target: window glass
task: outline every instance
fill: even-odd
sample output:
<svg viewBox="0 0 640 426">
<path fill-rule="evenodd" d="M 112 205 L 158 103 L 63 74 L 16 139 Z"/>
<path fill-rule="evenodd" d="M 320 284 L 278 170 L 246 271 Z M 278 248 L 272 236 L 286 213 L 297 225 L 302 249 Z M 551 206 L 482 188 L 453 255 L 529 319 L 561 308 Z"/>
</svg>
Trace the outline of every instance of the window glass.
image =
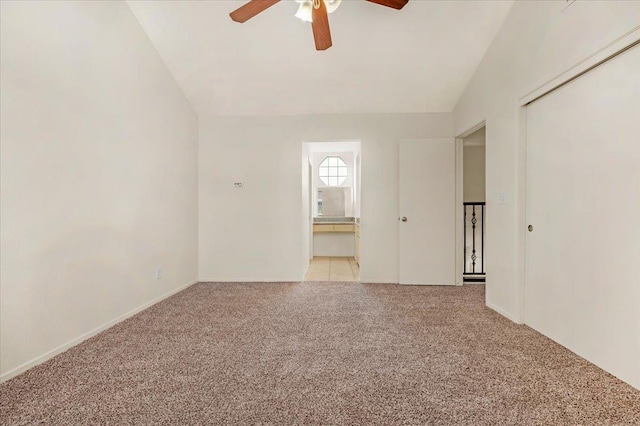
<svg viewBox="0 0 640 426">
<path fill-rule="evenodd" d="M 339 186 L 345 181 L 348 174 L 348 169 L 347 164 L 343 161 L 341 157 L 335 156 L 328 156 L 319 164 L 319 176 L 323 183 L 330 186 Z"/>
</svg>

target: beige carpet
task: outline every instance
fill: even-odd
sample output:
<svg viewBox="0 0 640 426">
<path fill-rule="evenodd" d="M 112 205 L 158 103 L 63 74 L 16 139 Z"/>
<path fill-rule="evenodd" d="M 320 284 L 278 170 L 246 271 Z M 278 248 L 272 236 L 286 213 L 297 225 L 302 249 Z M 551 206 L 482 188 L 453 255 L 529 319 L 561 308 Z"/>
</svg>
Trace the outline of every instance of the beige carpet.
<svg viewBox="0 0 640 426">
<path fill-rule="evenodd" d="M 0 386 L 0 424 L 112 425 L 139 424 L 467 424 L 553 425 L 558 424 L 640 424 L 640 393 L 527 327 L 515 325 L 483 306 L 484 286 L 454 288 L 307 282 L 294 284 L 198 284 Z"/>
</svg>

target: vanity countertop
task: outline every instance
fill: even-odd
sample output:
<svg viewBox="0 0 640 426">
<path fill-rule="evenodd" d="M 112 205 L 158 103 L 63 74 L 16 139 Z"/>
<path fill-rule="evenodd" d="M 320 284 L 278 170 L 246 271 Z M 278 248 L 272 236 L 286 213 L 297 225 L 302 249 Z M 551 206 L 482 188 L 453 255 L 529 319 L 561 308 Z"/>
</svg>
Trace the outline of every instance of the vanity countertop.
<svg viewBox="0 0 640 426">
<path fill-rule="evenodd" d="M 356 222 L 355 217 L 314 217 L 313 222 L 315 224 L 355 224 Z"/>
</svg>

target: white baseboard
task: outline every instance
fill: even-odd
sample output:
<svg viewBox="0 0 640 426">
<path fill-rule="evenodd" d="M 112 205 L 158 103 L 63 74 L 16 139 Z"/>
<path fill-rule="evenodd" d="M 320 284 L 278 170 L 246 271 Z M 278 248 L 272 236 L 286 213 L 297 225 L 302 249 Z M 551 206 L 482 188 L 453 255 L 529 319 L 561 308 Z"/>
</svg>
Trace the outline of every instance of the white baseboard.
<svg viewBox="0 0 640 426">
<path fill-rule="evenodd" d="M 236 279 L 226 279 L 228 280 L 220 279 L 201 279 L 197 282 L 207 284 L 258 284 L 265 283 L 263 284 L 280 283 L 299 283 L 304 281 L 300 279 L 276 279 L 278 280 L 270 279 L 261 280 L 253 279 L 248 279 L 244 280 Z"/>
<path fill-rule="evenodd" d="M 291 279 L 272 280 L 272 279 L 256 281 L 255 279 L 242 280 L 234 279 L 225 280 L 215 279 L 202 279 L 197 282 L 208 284 L 258 284 L 262 283 L 266 284 L 273 283 L 297 283 L 304 282 L 304 280 L 289 280 Z M 396 281 L 378 281 L 380 280 L 371 281 L 357 280 L 356 282 L 367 284 L 393 284 L 397 285 L 399 283 Z M 342 282 L 340 281 L 334 281 L 337 282 Z"/>
<path fill-rule="evenodd" d="M 1 375 L 0 376 L 0 383 L 4 382 L 39 364 L 40 364 L 97 334 L 134 315 L 171 296 L 197 283 L 197 280 L 188 283 L 158 297 L 108 322 L 90 331 L 33 359 Z"/>
<path fill-rule="evenodd" d="M 522 324 L 522 322 L 517 320 L 512 314 L 488 302 L 486 302 L 486 306 L 515 323 L 520 324 Z"/>
</svg>

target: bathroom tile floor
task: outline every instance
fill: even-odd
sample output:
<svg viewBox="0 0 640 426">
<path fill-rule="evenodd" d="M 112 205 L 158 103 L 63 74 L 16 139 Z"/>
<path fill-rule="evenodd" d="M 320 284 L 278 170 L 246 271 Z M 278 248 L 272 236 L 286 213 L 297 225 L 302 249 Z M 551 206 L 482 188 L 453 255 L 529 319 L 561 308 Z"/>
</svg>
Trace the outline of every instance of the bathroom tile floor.
<svg viewBox="0 0 640 426">
<path fill-rule="evenodd" d="M 359 269 L 358 265 L 353 257 L 314 257 L 311 261 L 306 275 L 303 281 L 359 281 Z"/>
</svg>

